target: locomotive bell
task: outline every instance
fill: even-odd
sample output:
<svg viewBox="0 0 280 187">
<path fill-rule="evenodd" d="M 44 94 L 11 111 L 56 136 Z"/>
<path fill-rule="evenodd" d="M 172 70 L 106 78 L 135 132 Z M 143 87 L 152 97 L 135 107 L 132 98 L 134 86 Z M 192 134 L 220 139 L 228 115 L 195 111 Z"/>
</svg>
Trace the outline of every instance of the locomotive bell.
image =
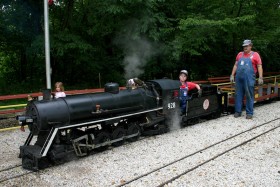
<svg viewBox="0 0 280 187">
<path fill-rule="evenodd" d="M 106 83 L 105 86 L 104 91 L 105 89 L 105 92 L 116 94 L 119 93 L 119 84 L 117 83 Z"/>
</svg>

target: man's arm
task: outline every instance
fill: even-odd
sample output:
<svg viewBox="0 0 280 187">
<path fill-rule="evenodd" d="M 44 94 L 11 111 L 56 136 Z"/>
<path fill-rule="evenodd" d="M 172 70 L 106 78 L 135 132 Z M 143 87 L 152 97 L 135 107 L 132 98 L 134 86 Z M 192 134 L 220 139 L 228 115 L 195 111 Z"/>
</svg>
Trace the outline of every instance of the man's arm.
<svg viewBox="0 0 280 187">
<path fill-rule="evenodd" d="M 258 72 L 259 74 L 259 78 L 263 78 L 263 69 L 261 64 L 257 65 Z"/>
<path fill-rule="evenodd" d="M 257 63 L 257 69 L 259 76 L 259 78 L 263 78 L 263 74 L 262 61 L 260 56 L 259 53 L 255 52 L 257 53 L 254 53 L 253 59 L 255 62 L 256 65 Z"/>
<path fill-rule="evenodd" d="M 236 61 L 233 67 L 231 75 L 234 76 L 236 72 L 237 68 L 237 63 Z"/>
<path fill-rule="evenodd" d="M 236 72 L 237 68 L 237 61 L 236 61 L 233 67 L 232 72 L 230 76 L 230 82 L 234 83 L 232 82 L 234 82 L 234 76 Z"/>
<path fill-rule="evenodd" d="M 263 69 L 261 64 L 258 64 L 257 66 L 259 75 L 258 84 L 261 85 L 263 84 Z"/>
</svg>

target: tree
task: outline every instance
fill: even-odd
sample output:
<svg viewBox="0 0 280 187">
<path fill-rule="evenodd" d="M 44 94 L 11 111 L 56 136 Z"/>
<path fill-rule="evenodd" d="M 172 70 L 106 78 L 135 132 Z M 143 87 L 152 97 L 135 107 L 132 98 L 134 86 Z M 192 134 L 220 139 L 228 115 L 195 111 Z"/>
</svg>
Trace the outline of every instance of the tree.
<svg viewBox="0 0 280 187">
<path fill-rule="evenodd" d="M 67 89 L 95 87 L 99 87 L 99 75 L 101 75 L 101 87 L 107 82 L 117 82 L 124 86 L 126 79 L 137 76 L 145 80 L 166 77 L 177 79 L 178 73 L 181 69 L 188 69 L 191 80 L 207 79 L 207 77 L 229 75 L 237 52 L 241 50 L 241 44 L 243 40 L 249 38 L 253 40 L 255 50 L 260 53 L 264 63 L 264 71 L 279 71 L 280 56 L 279 51 L 279 20 L 280 13 L 279 0 L 269 0 L 265 1 L 255 0 L 245 1 L 237 0 L 213 0 L 207 1 L 197 0 L 183 1 L 161 0 L 119 0 L 111 1 L 89 0 L 56 0 L 49 8 L 52 82 L 63 81 Z M 32 0 L 2 0 L 0 4 L 1 9 L 0 16 L 0 44 L 1 51 L 0 56 L 0 66 L 1 86 L 10 85 L 11 93 L 21 92 L 18 85 L 24 83 L 23 89 L 28 91 L 38 90 L 45 87 L 45 65 L 43 19 L 43 6 L 42 1 Z"/>
</svg>

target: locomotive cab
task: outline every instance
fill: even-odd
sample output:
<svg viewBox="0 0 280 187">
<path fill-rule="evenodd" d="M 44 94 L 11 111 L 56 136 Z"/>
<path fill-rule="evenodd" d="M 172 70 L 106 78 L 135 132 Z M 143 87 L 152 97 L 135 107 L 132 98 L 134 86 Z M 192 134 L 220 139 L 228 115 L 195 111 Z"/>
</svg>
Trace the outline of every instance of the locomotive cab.
<svg viewBox="0 0 280 187">
<path fill-rule="evenodd" d="M 172 125 L 175 120 L 178 121 L 176 118 L 179 118 L 180 114 L 180 102 L 178 97 L 179 95 L 179 88 L 181 84 L 178 80 L 164 79 L 159 79 L 157 80 L 153 80 L 148 82 L 153 84 L 151 85 L 154 85 L 155 89 L 158 93 L 160 98 L 160 105 L 162 105 L 162 111 L 165 116 L 166 122 L 166 123 L 169 127 L 172 126 Z"/>
</svg>

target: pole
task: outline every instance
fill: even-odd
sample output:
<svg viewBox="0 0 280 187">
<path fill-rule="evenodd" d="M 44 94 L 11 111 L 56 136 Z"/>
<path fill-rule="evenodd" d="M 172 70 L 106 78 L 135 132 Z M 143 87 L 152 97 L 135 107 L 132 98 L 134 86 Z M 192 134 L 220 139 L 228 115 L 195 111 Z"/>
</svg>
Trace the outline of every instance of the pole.
<svg viewBox="0 0 280 187">
<path fill-rule="evenodd" d="M 101 88 L 101 76 L 99 72 L 99 88 Z"/>
<path fill-rule="evenodd" d="M 45 37 L 45 49 L 46 71 L 46 75 L 47 89 L 51 89 L 51 76 L 50 59 L 50 49 L 49 32 L 49 13 L 48 4 L 48 0 L 43 0 L 44 2 L 44 19 Z"/>
</svg>

